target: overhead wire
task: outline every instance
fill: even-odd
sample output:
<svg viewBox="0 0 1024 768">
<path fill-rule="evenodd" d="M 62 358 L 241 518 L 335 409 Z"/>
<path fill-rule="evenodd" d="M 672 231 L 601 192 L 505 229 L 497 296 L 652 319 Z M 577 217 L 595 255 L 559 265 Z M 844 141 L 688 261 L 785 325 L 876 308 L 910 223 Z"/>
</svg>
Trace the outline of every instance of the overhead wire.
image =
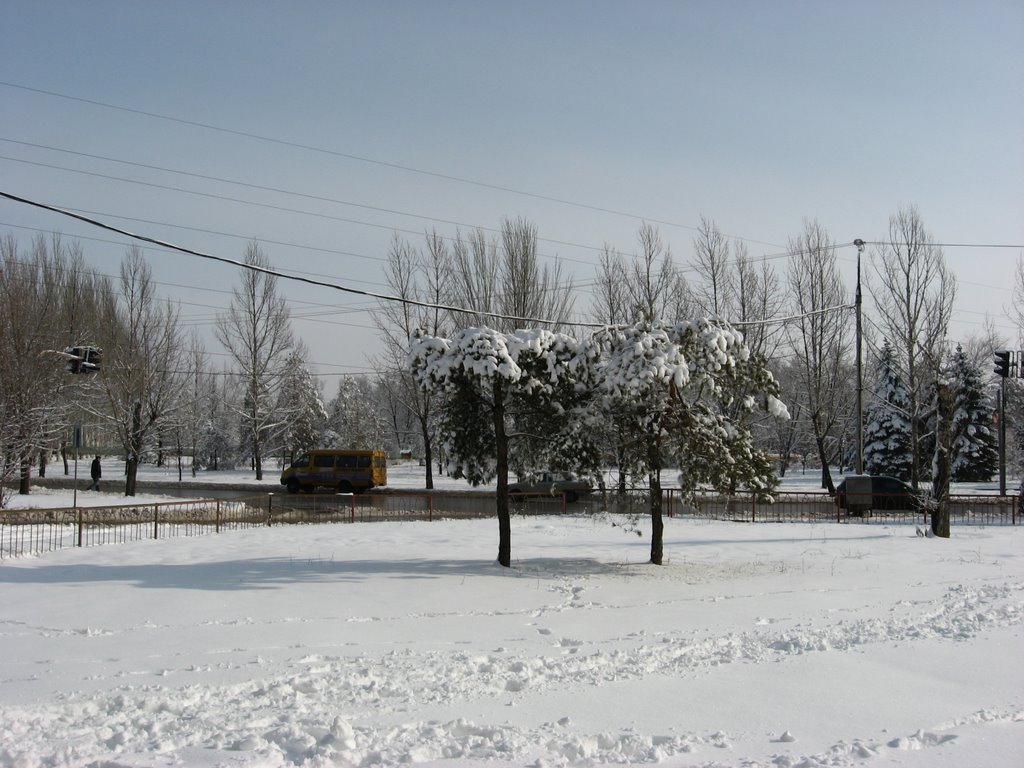
<svg viewBox="0 0 1024 768">
<path fill-rule="evenodd" d="M 236 259 L 206 253 L 140 234 L 134 233 L 74 212 L 0 190 L 0 197 L 35 207 L 78 220 L 105 230 L 114 232 L 139 241 L 153 244 L 198 257 L 293 281 L 367 297 L 383 301 L 400 303 L 427 308 L 544 325 L 562 325 L 563 321 L 556 321 L 543 318 L 523 317 L 502 313 L 398 297 L 306 277 L 243 262 Z M 602 324 L 575 323 L 584 327 L 606 327 Z"/>
<path fill-rule="evenodd" d="M 446 311 L 542 325 L 565 325 L 563 321 L 515 315 L 393 296 L 314 279 L 242 262 L 235 259 L 206 253 L 126 230 L 74 212 L 0 190 L 0 197 L 78 220 L 96 227 L 134 239 L 202 258 L 285 279 L 385 301 Z M 789 321 L 801 317 L 849 308 L 844 305 L 776 320 L 768 320 L 744 323 L 745 325 L 766 324 Z M 608 323 L 572 322 L 577 327 L 594 328 L 608 328 Z"/>
<path fill-rule="evenodd" d="M 0 86 L 12 88 L 148 117 L 279 145 L 394 169 L 402 171 L 532 198 L 635 220 L 699 232 L 700 227 L 650 217 L 570 200 L 439 172 L 425 170 L 415 167 L 292 141 L 266 136 L 252 132 L 239 130 L 109 103 L 0 80 Z M 727 238 L 774 247 L 781 247 L 776 244 L 723 233 Z"/>
<path fill-rule="evenodd" d="M 109 162 L 179 175 L 252 189 L 286 195 L 314 201 L 359 208 L 372 211 L 420 219 L 430 222 L 450 225 L 471 230 L 480 230 L 494 234 L 500 233 L 500 229 L 481 225 L 462 222 L 431 216 L 307 193 L 266 185 L 236 180 L 205 174 L 115 158 L 13 139 L 0 136 L 0 141 Z M 152 186 L 160 186 L 142 182 L 75 169 L 0 155 L 0 158 L 28 164 L 36 164 L 54 169 L 68 171 Z M 601 251 L 604 246 L 596 246 L 538 236 L 538 241 L 588 250 Z"/>
</svg>

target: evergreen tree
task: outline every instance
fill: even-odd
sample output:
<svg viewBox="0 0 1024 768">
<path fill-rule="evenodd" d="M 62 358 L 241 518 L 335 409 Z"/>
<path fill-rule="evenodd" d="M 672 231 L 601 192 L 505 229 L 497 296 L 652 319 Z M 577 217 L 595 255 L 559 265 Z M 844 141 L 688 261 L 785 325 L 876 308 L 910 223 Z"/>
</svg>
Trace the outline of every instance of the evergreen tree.
<svg viewBox="0 0 1024 768">
<path fill-rule="evenodd" d="M 319 385 L 305 363 L 302 350 L 294 350 L 289 357 L 278 393 L 278 412 L 284 419 L 281 435 L 282 448 L 295 456 L 305 450 L 319 447 L 328 416 L 321 397 Z"/>
<path fill-rule="evenodd" d="M 886 340 L 878 355 L 874 403 L 869 406 L 865 415 L 864 440 L 864 464 L 866 473 L 892 476 L 906 480 L 910 478 L 913 453 L 911 449 L 911 428 L 909 411 L 910 399 L 908 391 L 896 369 L 894 351 Z"/>
<path fill-rule="evenodd" d="M 511 460 L 524 468 L 534 468 L 542 460 L 557 468 L 595 469 L 597 458 L 580 404 L 589 399 L 591 368 L 587 348 L 571 337 L 546 331 L 524 330 L 506 333 L 488 328 L 467 328 L 449 340 L 417 332 L 410 345 L 412 369 L 419 384 L 427 390 L 445 395 L 440 412 L 440 433 L 451 476 L 466 478 L 473 486 L 496 479 L 496 512 L 499 525 L 498 562 L 507 568 L 511 563 L 511 534 L 508 481 Z"/>
<path fill-rule="evenodd" d="M 663 556 L 661 475 L 665 458 L 671 456 L 682 470 L 682 488 L 691 492 L 703 483 L 730 492 L 742 486 L 764 496 L 771 492 L 775 480 L 766 456 L 756 449 L 741 416 L 762 407 L 774 415 L 789 418 L 785 407 L 778 399 L 779 388 L 760 358 L 750 356 L 741 334 L 724 323 L 706 320 L 665 325 L 654 323 L 610 327 L 581 342 L 561 334 L 531 329 L 505 333 L 485 328 L 468 328 L 450 340 L 417 333 L 411 345 L 412 369 L 421 386 L 448 395 L 442 413 L 441 432 L 454 477 L 465 477 L 474 485 L 497 478 L 496 508 L 499 524 L 499 563 L 509 566 L 511 554 L 507 475 L 512 461 L 527 467 L 541 460 L 553 467 L 595 471 L 599 457 L 595 445 L 602 423 L 617 422 L 625 435 L 623 456 L 631 474 L 648 478 L 652 526 L 651 563 L 661 565 Z"/>
<path fill-rule="evenodd" d="M 343 376 L 339 381 L 337 394 L 328 406 L 328 438 L 333 441 L 332 447 L 356 449 L 383 448 L 387 444 L 388 426 L 380 407 L 378 395 L 373 384 L 363 377 Z"/>
<path fill-rule="evenodd" d="M 234 469 L 238 460 L 237 441 L 234 436 L 233 420 L 237 409 L 230 401 L 234 388 L 233 382 L 224 376 L 209 374 L 205 381 L 206 392 L 201 405 L 201 417 L 200 432 L 196 455 L 198 466 L 211 471 Z"/>
<path fill-rule="evenodd" d="M 952 425 L 953 448 L 952 453 L 952 478 L 958 482 L 986 482 L 998 471 L 998 437 L 994 429 L 992 409 L 983 387 L 981 370 L 966 355 L 959 345 L 952 361 L 950 377 L 954 391 Z"/>
</svg>

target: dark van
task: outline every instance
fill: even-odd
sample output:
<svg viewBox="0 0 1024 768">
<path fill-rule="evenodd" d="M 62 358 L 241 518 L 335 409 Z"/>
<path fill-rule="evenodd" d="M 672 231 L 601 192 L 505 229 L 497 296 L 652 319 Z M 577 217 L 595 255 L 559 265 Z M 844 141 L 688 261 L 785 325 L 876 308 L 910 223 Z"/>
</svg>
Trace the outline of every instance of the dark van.
<svg viewBox="0 0 1024 768">
<path fill-rule="evenodd" d="M 332 488 L 345 493 L 361 492 L 387 484 L 387 471 L 386 454 L 379 450 L 319 449 L 306 452 L 292 462 L 282 473 L 280 481 L 291 494 L 300 490 L 311 491 L 318 487 Z"/>
<path fill-rule="evenodd" d="M 868 510 L 902 510 L 919 512 L 927 508 L 927 495 L 923 490 L 915 489 L 908 484 L 896 478 L 876 475 L 852 475 L 847 477 L 837 486 L 835 500 L 838 507 L 846 510 L 851 514 L 858 514 Z"/>
</svg>

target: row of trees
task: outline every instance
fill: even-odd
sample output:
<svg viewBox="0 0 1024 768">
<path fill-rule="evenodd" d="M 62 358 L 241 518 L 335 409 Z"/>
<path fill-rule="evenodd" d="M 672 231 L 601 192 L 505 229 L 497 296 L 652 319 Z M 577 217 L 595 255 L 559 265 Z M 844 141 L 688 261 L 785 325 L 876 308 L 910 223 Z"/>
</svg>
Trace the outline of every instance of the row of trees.
<svg viewBox="0 0 1024 768">
<path fill-rule="evenodd" d="M 60 236 L 37 237 L 26 251 L 9 235 L 0 241 L 0 301 L 7 310 L 0 316 L 0 449 L 2 456 L 0 506 L 15 477 L 19 493 L 29 493 L 34 469 L 45 475 L 47 457 L 59 449 L 67 472 L 74 425 L 82 425 L 90 448 L 118 449 L 125 458 L 125 494 L 135 496 L 139 464 L 150 454 L 160 462 L 166 452 L 191 458 L 191 469 L 230 467 L 248 460 L 262 478 L 263 458 L 272 452 L 291 453 L 319 445 L 359 445 L 381 442 L 389 424 L 375 405 L 382 400 L 372 382 L 343 380 L 335 398 L 325 406 L 318 382 L 305 361 L 305 351 L 291 330 L 288 310 L 257 244 L 250 244 L 240 282 L 225 313 L 217 320 L 216 335 L 233 361 L 230 370 L 211 370 L 207 350 L 195 334 L 185 335 L 176 305 L 157 297 L 149 267 L 140 249 L 128 249 L 116 281 L 87 267 L 79 244 L 65 242 Z M 102 349 L 100 372 L 69 375 L 65 348 L 83 345 Z"/>
<path fill-rule="evenodd" d="M 856 455 L 856 372 L 854 367 L 853 290 L 844 283 L 839 266 L 839 247 L 820 223 L 809 220 L 789 244 L 785 269 L 776 269 L 772 260 L 751 258 L 744 242 L 726 238 L 712 221 L 704 219 L 693 239 L 692 277 L 686 280 L 656 228 L 645 224 L 638 231 L 636 254 L 627 256 L 607 245 L 601 255 L 589 313 L 597 325 L 671 322 L 698 317 L 726 318 L 742 330 L 749 353 L 764 360 L 781 386 L 793 417 L 789 422 L 753 419 L 750 425 L 759 446 L 778 457 L 782 475 L 798 457 L 820 468 L 822 487 L 834 491 L 830 466 L 850 467 Z M 865 461 L 870 469 L 886 469 L 918 486 L 944 476 L 933 465 L 939 434 L 949 434 L 942 446 L 955 480 L 986 479 L 995 472 L 990 377 L 983 376 L 981 366 L 1002 343 L 992 329 L 964 342 L 955 354 L 947 334 L 957 287 L 942 254 L 912 206 L 891 216 L 887 237 L 876 242 L 866 257 L 865 349 L 866 429 Z M 524 221 L 504 221 L 500 236 L 428 233 L 422 249 L 396 237 L 391 250 L 389 281 L 394 294 L 410 303 L 384 305 L 378 319 L 389 352 L 380 360 L 405 408 L 417 416 L 421 449 L 429 456 L 440 429 L 433 416 L 436 394 L 424 391 L 407 371 L 408 339 L 420 328 L 431 336 L 450 337 L 466 328 L 486 326 L 504 332 L 537 325 L 532 318 L 548 319 L 547 329 L 581 334 L 570 325 L 568 309 L 575 296 L 573 282 L 538 265 L 536 229 Z M 611 461 L 620 468 L 619 487 L 627 484 L 627 463 L 616 454 Z M 474 308 L 474 313 L 420 307 L 416 303 Z M 882 447 L 900 453 L 900 462 L 884 459 Z M 895 399 L 889 392 L 891 380 L 898 381 L 902 395 Z M 893 442 L 895 428 L 906 431 L 897 448 Z M 951 429 L 940 429 L 944 417 Z"/>
<path fill-rule="evenodd" d="M 570 322 L 581 313 L 575 285 L 557 264 L 540 259 L 537 228 L 527 220 L 505 220 L 497 234 L 429 231 L 420 247 L 395 236 L 389 254 L 386 279 L 399 302 L 383 302 L 376 316 L 382 340 L 375 379 L 345 378 L 328 407 L 291 328 L 287 306 L 258 244 L 249 244 L 238 288 L 216 326 L 216 338 L 230 356 L 230 369 L 211 373 L 204 345 L 181 331 L 176 308 L 156 297 L 141 251 L 131 249 L 115 282 L 86 269 L 80 246 L 38 237 L 24 254 L 10 236 L 3 242 L 5 305 L 25 308 L 2 318 L 0 425 L 7 473 L 18 472 L 25 490 L 35 453 L 67 439 L 69 423 L 106 424 L 123 449 L 131 478 L 144 452 L 169 446 L 195 459 L 194 467 L 218 467 L 243 455 L 261 475 L 263 456 L 316 445 L 367 444 L 411 449 L 425 459 L 425 485 L 432 488 L 434 467 L 446 467 L 444 409 L 448 396 L 423 386 L 410 367 L 410 340 L 418 334 L 449 339 L 471 327 L 506 333 L 538 326 L 582 340 L 592 332 Z M 742 241 L 730 240 L 705 218 L 692 241 L 694 256 L 687 279 L 655 226 L 639 228 L 636 252 L 628 256 L 607 245 L 601 254 L 587 313 L 595 325 L 655 328 L 708 316 L 733 323 L 752 359 L 762 360 L 780 386 L 793 418 L 787 421 L 736 413 L 759 449 L 776 457 L 782 474 L 797 460 L 820 467 L 823 488 L 834 488 L 829 466 L 849 466 L 855 453 L 856 427 L 851 292 L 840 276 L 837 245 L 820 223 L 809 221 L 790 242 L 785 263 L 751 257 Z M 888 233 L 868 253 L 866 460 L 870 469 L 884 468 L 918 484 L 941 477 L 933 462 L 941 433 L 953 477 L 978 477 L 996 471 L 990 453 L 978 447 L 991 441 L 991 401 L 980 366 L 1002 342 L 992 332 L 964 341 L 957 361 L 947 337 L 956 284 L 915 209 L 907 208 L 892 216 Z M 66 376 L 54 351 L 82 341 L 104 348 L 102 376 Z M 619 467 L 619 488 L 639 477 L 625 452 L 626 436 L 602 446 L 602 461 Z M 512 453 L 512 471 L 536 469 L 531 450 Z M 971 415 L 965 419 L 957 398 L 971 398 Z M 892 462 L 875 448 L 897 445 Z"/>
</svg>

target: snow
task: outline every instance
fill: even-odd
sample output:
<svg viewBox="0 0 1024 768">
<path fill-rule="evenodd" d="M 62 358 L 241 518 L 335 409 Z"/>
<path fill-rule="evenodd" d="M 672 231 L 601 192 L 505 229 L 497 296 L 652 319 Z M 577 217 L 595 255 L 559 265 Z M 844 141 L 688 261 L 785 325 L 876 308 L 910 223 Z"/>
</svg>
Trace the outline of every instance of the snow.
<svg viewBox="0 0 1024 768">
<path fill-rule="evenodd" d="M 951 540 L 918 537 L 912 526 L 738 524 L 667 519 L 665 567 L 647 565 L 649 529 L 637 536 L 605 517 L 513 517 L 513 568 L 497 566 L 495 520 L 278 526 L 204 536 L 75 549 L 0 563 L 4 603 L 0 624 L 0 765 L 110 768 L 424 765 L 441 767 L 578 766 L 657 763 L 667 766 L 1019 766 L 1024 752 L 1024 666 L 1020 662 L 1024 605 L 1024 531 L 1019 527 L 954 527 Z"/>
</svg>

